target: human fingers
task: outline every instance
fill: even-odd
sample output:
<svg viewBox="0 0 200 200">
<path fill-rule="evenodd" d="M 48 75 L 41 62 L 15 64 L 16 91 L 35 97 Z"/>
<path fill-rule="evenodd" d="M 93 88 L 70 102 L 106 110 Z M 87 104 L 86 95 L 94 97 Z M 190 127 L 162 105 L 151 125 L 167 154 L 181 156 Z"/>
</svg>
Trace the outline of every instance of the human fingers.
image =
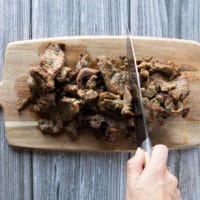
<svg viewBox="0 0 200 200">
<path fill-rule="evenodd" d="M 178 181 L 176 177 L 172 174 L 168 172 L 169 175 L 167 175 L 169 181 L 169 185 L 170 185 L 175 188 L 178 186 Z"/>
<path fill-rule="evenodd" d="M 176 200 L 182 200 L 181 195 L 181 193 L 179 189 L 177 187 L 176 190 L 173 191 L 173 193 L 171 193 L 171 199 Z"/>
<path fill-rule="evenodd" d="M 135 154 L 132 158 L 127 161 L 127 176 L 131 178 L 131 180 L 133 180 L 137 178 L 142 173 L 144 164 L 145 162 L 145 156 L 144 151 L 140 148 L 138 148 Z"/>
<path fill-rule="evenodd" d="M 176 192 L 175 199 L 178 200 L 182 200 L 181 195 L 181 193 L 179 189 L 177 189 Z"/>
<path fill-rule="evenodd" d="M 164 145 L 159 144 L 159 145 L 154 146 L 154 148 L 153 148 L 151 156 L 148 167 L 152 169 L 158 170 L 163 169 L 161 170 L 166 170 L 166 166 L 168 154 L 168 148 Z"/>
</svg>

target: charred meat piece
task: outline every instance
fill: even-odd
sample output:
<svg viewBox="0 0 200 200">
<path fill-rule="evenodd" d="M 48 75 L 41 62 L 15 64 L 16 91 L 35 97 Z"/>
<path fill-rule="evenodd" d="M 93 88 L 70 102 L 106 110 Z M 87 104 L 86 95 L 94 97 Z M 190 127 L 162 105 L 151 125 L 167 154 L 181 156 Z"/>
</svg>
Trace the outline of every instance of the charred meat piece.
<svg viewBox="0 0 200 200">
<path fill-rule="evenodd" d="M 154 61 L 153 62 L 153 67 L 152 72 L 158 72 L 169 78 L 171 80 L 178 76 L 180 74 L 180 70 L 179 68 L 174 62 L 170 61 L 165 61 L 161 62 L 156 60 Z"/>
<path fill-rule="evenodd" d="M 78 88 L 77 85 L 67 84 L 64 86 L 63 93 L 64 91 L 67 95 L 68 96 L 76 97 L 77 95 Z"/>
<path fill-rule="evenodd" d="M 119 56 L 119 59 L 116 60 L 115 63 L 118 67 L 120 70 L 126 70 L 127 63 L 127 59 L 126 56 Z"/>
<path fill-rule="evenodd" d="M 123 96 L 124 89 L 127 79 L 128 81 L 128 76 L 126 71 L 121 71 L 121 69 L 115 67 L 113 60 L 105 57 L 99 57 L 98 62 L 97 64 L 101 72 L 101 74 L 104 80 L 107 90 L 115 94 L 120 94 L 118 95 Z"/>
<path fill-rule="evenodd" d="M 40 57 L 40 59 L 41 67 L 45 69 L 48 73 L 49 74 L 54 78 L 61 68 L 64 62 L 64 53 L 62 49 L 63 49 L 63 45 L 61 44 L 50 44 L 45 51 Z"/>
<path fill-rule="evenodd" d="M 176 83 L 176 88 L 170 91 L 170 94 L 175 101 L 182 100 L 184 100 L 189 94 L 190 90 L 189 90 L 186 78 L 183 76 L 179 76 L 181 77 L 177 77 L 173 82 L 175 85 Z"/>
<path fill-rule="evenodd" d="M 108 90 L 109 90 L 110 86 L 110 81 L 113 75 L 116 71 L 116 69 L 114 65 L 113 60 L 105 57 L 106 56 L 101 56 L 103 57 L 99 57 L 98 60 L 97 65 L 101 72 L 103 79 L 104 77 L 105 84 Z"/>
<path fill-rule="evenodd" d="M 164 81 L 160 83 L 160 91 L 163 92 L 167 92 L 175 88 L 176 87 L 176 83 L 174 82 L 164 82 Z"/>
<path fill-rule="evenodd" d="M 97 80 L 99 78 L 95 75 L 91 75 L 86 84 L 86 88 L 89 89 L 95 89 L 95 88 L 97 84 Z"/>
<path fill-rule="evenodd" d="M 84 102 L 89 103 L 93 103 L 97 100 L 98 96 L 98 95 L 97 91 L 91 90 L 92 89 L 88 90 L 80 90 L 82 89 L 78 90 L 77 95 L 78 93 L 78 95 Z"/>
<path fill-rule="evenodd" d="M 56 112 L 52 112 L 51 115 L 50 119 L 40 119 L 38 123 L 40 129 L 43 133 L 52 134 L 57 134 L 62 130 L 63 126 L 63 122 L 59 114 L 55 111 Z"/>
<path fill-rule="evenodd" d="M 126 121 L 114 119 L 110 117 L 106 117 L 106 121 L 107 125 L 106 130 L 104 133 L 104 139 L 110 142 L 114 142 L 116 139 L 118 135 L 128 135 L 129 133 Z"/>
<path fill-rule="evenodd" d="M 58 107 L 59 112 L 64 122 L 65 121 L 71 121 L 78 115 L 80 111 L 80 107 L 82 103 L 79 99 L 78 101 L 76 98 L 65 97 L 64 95 L 60 101 L 60 103 Z"/>
<path fill-rule="evenodd" d="M 96 132 L 94 132 L 96 136 L 102 139 L 110 142 L 114 142 L 119 134 L 127 134 L 128 132 L 126 124 L 124 121 L 120 121 L 110 118 L 110 117 L 99 114 L 95 114 L 97 115 L 92 115 L 88 116 L 85 120 L 89 123 L 89 126 Z"/>
<path fill-rule="evenodd" d="M 100 71 L 95 69 L 89 68 L 84 68 L 80 70 L 76 78 L 76 83 L 78 87 L 78 88 L 83 89 L 86 87 L 87 82 L 90 78 L 92 75 L 97 75 L 99 72 Z"/>
<path fill-rule="evenodd" d="M 24 109 L 29 103 L 29 98 L 19 98 L 18 97 L 16 106 L 18 111 L 20 111 Z"/>
<path fill-rule="evenodd" d="M 35 104 L 33 108 L 35 112 L 44 113 L 48 112 L 52 109 L 50 108 L 55 108 L 56 104 L 55 99 L 56 94 L 54 93 L 47 93 L 45 94 L 38 99 L 37 104 Z"/>
<path fill-rule="evenodd" d="M 90 61 L 89 60 L 89 56 L 84 54 L 80 54 L 80 58 L 76 65 L 76 71 L 80 71 L 82 68 L 89 67 Z"/>
<path fill-rule="evenodd" d="M 107 92 L 104 92 L 99 94 L 98 105 L 98 109 L 99 107 L 100 112 L 106 113 L 110 115 L 114 115 L 117 113 L 113 113 L 113 111 L 117 111 L 121 112 L 121 110 L 123 106 L 123 101 L 121 100 L 119 95 L 115 95 L 111 93 Z"/>
<path fill-rule="evenodd" d="M 95 115 L 93 115 L 86 117 L 86 121 L 88 121 L 90 126 L 94 129 L 98 129 L 102 128 L 104 122 L 105 123 L 106 121 L 103 115 L 97 114 Z"/>
<path fill-rule="evenodd" d="M 155 85 L 149 85 L 147 89 L 143 88 L 141 88 L 142 96 L 145 97 L 149 98 L 150 99 L 156 95 L 157 94 L 156 87 Z"/>
<path fill-rule="evenodd" d="M 116 94 L 120 94 L 118 95 L 123 96 L 126 82 L 128 81 L 128 74 L 125 72 L 118 72 L 114 74 L 113 75 L 111 78 L 110 82 L 110 86 L 109 90 L 113 93 Z"/>
<path fill-rule="evenodd" d="M 24 99 L 18 99 L 17 104 L 17 108 L 20 112 L 26 105 L 32 104 L 34 112 L 37 112 L 41 118 L 39 121 L 39 127 L 42 132 L 55 135 L 63 131 L 72 139 L 76 139 L 81 133 L 79 128 L 89 128 L 97 137 L 110 142 L 114 142 L 119 135 L 127 137 L 134 141 L 136 137 L 134 129 L 135 128 L 134 119 L 138 116 L 133 112 L 134 98 L 130 93 L 129 76 L 127 70 L 127 60 L 125 56 L 120 56 L 118 59 L 101 56 L 96 59 L 92 58 L 85 54 L 81 54 L 77 63 L 72 63 L 72 60 L 66 60 L 71 57 L 66 55 L 65 44 L 60 44 L 50 43 L 40 56 L 40 63 L 30 66 L 28 81 L 28 85 L 30 92 L 30 96 Z M 149 56 L 149 58 L 139 59 L 137 61 L 141 84 L 145 113 L 149 129 L 156 124 L 162 124 L 170 116 L 176 115 L 186 117 L 190 109 L 185 104 L 185 99 L 189 94 L 189 90 L 186 77 L 182 75 L 178 66 L 171 61 L 158 61 Z"/>
<path fill-rule="evenodd" d="M 128 91 L 128 86 L 125 86 L 123 100 L 123 107 L 121 111 L 121 115 L 124 116 L 133 116 L 134 114 L 132 111 L 132 96 L 129 90 Z"/>
<path fill-rule="evenodd" d="M 101 99 L 101 100 L 106 99 L 113 100 L 120 99 L 120 96 L 112 93 L 110 92 L 100 92 L 99 95 Z"/>
<path fill-rule="evenodd" d="M 33 65 L 35 66 L 31 66 L 30 69 L 29 73 L 32 78 L 33 78 L 35 82 L 38 87 L 39 91 L 40 90 L 42 89 L 45 93 L 46 92 L 52 91 L 55 87 L 54 80 L 52 76 L 44 69 L 46 68 L 43 68 L 39 65 Z"/>
<path fill-rule="evenodd" d="M 60 82 L 65 82 L 65 81 L 69 82 L 71 77 L 70 76 L 70 72 L 73 70 L 71 68 L 64 66 L 63 66 L 60 71 L 56 76 L 56 80 Z"/>
<path fill-rule="evenodd" d="M 148 81 L 149 79 L 149 71 L 145 69 L 141 69 L 140 72 L 140 77 L 142 80 L 143 81 Z"/>
<path fill-rule="evenodd" d="M 79 135 L 78 130 L 78 126 L 77 121 L 73 121 L 71 122 L 66 126 L 64 128 L 66 134 L 72 139 L 76 139 Z"/>
<path fill-rule="evenodd" d="M 138 65 L 138 67 L 139 71 L 144 70 L 152 71 L 153 67 L 153 64 L 150 62 L 141 61 Z"/>
</svg>

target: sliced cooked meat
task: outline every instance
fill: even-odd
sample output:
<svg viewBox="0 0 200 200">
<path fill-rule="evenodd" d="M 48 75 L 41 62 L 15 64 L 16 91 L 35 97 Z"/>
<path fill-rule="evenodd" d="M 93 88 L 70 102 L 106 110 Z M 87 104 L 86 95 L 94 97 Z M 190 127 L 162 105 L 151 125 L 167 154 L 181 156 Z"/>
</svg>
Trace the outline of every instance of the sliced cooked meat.
<svg viewBox="0 0 200 200">
<path fill-rule="evenodd" d="M 62 130 L 63 126 L 63 122 L 59 114 L 55 111 L 56 112 L 52 112 L 51 115 L 50 119 L 40 119 L 38 123 L 40 129 L 43 133 L 52 134 L 57 134 Z"/>
<path fill-rule="evenodd" d="M 46 69 L 47 72 L 54 78 L 61 68 L 64 62 L 64 53 L 62 49 L 60 49 L 64 47 L 63 46 L 62 44 L 50 44 L 45 51 L 44 54 L 41 55 L 40 58 L 41 67 Z"/>
<path fill-rule="evenodd" d="M 107 113 L 109 115 L 115 115 L 117 114 L 112 111 L 117 111 L 121 112 L 121 110 L 123 106 L 123 101 L 121 100 L 119 95 L 115 95 L 111 93 L 107 92 L 102 92 L 104 93 L 99 93 L 98 106 L 100 112 Z"/>
<path fill-rule="evenodd" d="M 150 62 L 141 61 L 138 65 L 138 69 L 140 70 L 144 69 L 142 70 L 146 70 L 151 71 L 153 67 L 152 63 Z"/>
<path fill-rule="evenodd" d="M 143 98 L 144 97 L 146 97 L 150 99 L 156 95 L 157 94 L 156 87 L 155 85 L 150 85 L 147 89 L 143 88 L 141 90 Z"/>
<path fill-rule="evenodd" d="M 147 80 L 149 79 L 149 71 L 145 69 L 141 69 L 140 73 L 140 77 L 141 79 L 146 81 Z"/>
<path fill-rule="evenodd" d="M 80 135 L 78 131 L 78 126 L 77 121 L 73 121 L 71 122 L 66 126 L 64 128 L 65 132 L 71 139 L 75 139 Z"/>
<path fill-rule="evenodd" d="M 112 59 L 107 58 L 103 56 L 101 57 L 99 57 L 98 60 L 97 65 L 101 72 L 101 74 L 104 80 L 106 88 L 107 88 L 108 91 L 111 86 L 110 82 L 112 77 L 116 71 L 116 69 L 112 60 Z"/>
<path fill-rule="evenodd" d="M 91 75 L 86 84 L 86 88 L 89 89 L 95 89 L 95 88 L 97 84 L 97 80 L 99 78 L 95 75 Z"/>
<path fill-rule="evenodd" d="M 107 141 L 113 142 L 117 139 L 118 135 L 122 135 L 134 141 L 136 140 L 134 119 L 137 117 L 138 113 L 133 113 L 134 100 L 134 96 L 131 95 L 129 83 L 129 76 L 127 70 L 127 58 L 122 56 L 117 59 L 103 56 L 97 58 L 96 62 L 86 54 L 81 54 L 77 64 L 74 65 L 66 60 L 66 55 L 65 44 L 55 44 L 51 43 L 40 56 L 40 62 L 30 67 L 28 82 L 28 86 L 30 90 L 30 96 L 25 99 L 18 99 L 17 104 L 17 110 L 21 110 L 30 103 L 33 105 L 33 110 L 39 114 L 42 118 L 39 122 L 39 127 L 42 132 L 52 134 L 57 134 L 63 131 L 72 139 L 76 139 L 80 135 L 79 128 L 89 127 L 97 137 Z M 141 84 L 145 113 L 148 125 L 148 129 L 152 128 L 156 123 L 162 124 L 167 117 L 176 115 L 186 117 L 189 111 L 189 107 L 185 106 L 185 98 L 189 95 L 189 90 L 186 77 L 180 74 L 180 69 L 176 64 L 170 61 L 158 61 L 150 57 L 143 59 L 138 59 L 137 61 Z"/>
<path fill-rule="evenodd" d="M 46 93 L 46 94 L 40 97 L 37 102 L 34 106 L 34 108 L 33 108 L 35 112 L 43 113 L 51 111 L 50 110 L 50 109 L 55 107 L 56 105 L 55 98 L 56 94 L 54 93 Z"/>
<path fill-rule="evenodd" d="M 102 92 L 100 93 L 99 94 L 99 95 L 101 99 L 101 100 L 106 99 L 113 100 L 120 99 L 120 96 L 112 93 L 110 92 Z"/>
<path fill-rule="evenodd" d="M 29 102 L 29 98 L 21 98 L 17 99 L 17 102 L 16 107 L 18 111 L 20 111 L 24 109 L 28 104 Z"/>
<path fill-rule="evenodd" d="M 98 107 L 100 112 L 107 113 L 109 115 L 114 115 L 116 114 L 111 112 L 115 111 L 120 111 L 122 109 L 123 105 L 123 104 L 122 100 L 118 99 L 115 100 L 105 99 L 102 101 L 98 101 Z"/>
<path fill-rule="evenodd" d="M 91 115 L 87 116 L 85 120 L 89 122 L 89 125 L 94 129 L 98 129 L 102 128 L 104 122 L 105 124 L 106 120 L 103 115 L 99 114 L 94 114 L 96 115 Z"/>
<path fill-rule="evenodd" d="M 60 82 L 65 82 L 65 81 L 69 82 L 71 77 L 70 76 L 70 72 L 73 70 L 71 68 L 64 66 L 63 66 L 60 71 L 56 76 L 56 80 Z"/>
<path fill-rule="evenodd" d="M 176 83 L 174 82 L 164 82 L 164 81 L 160 83 L 160 91 L 163 92 L 167 92 L 175 88 L 176 87 Z"/>
<path fill-rule="evenodd" d="M 44 69 L 46 68 L 43 68 L 39 65 L 34 65 L 30 67 L 30 71 L 29 72 L 30 76 L 34 79 L 38 87 L 38 89 L 42 89 L 44 92 L 48 92 L 53 90 L 55 87 L 54 80 L 52 76 Z"/>
<path fill-rule="evenodd" d="M 89 103 L 93 103 L 97 100 L 98 96 L 98 95 L 97 91 L 91 90 L 92 89 L 88 90 L 83 90 L 79 89 L 77 93 L 78 95 L 84 102 Z"/>
<path fill-rule="evenodd" d="M 127 82 L 128 78 L 127 72 L 123 70 L 123 72 L 120 68 L 116 68 L 112 60 L 113 59 L 111 59 L 104 57 L 100 57 L 97 64 L 101 72 L 102 77 L 103 77 L 107 90 L 115 94 L 119 94 L 120 96 L 124 96 L 123 95 L 125 84 Z"/>
<path fill-rule="evenodd" d="M 152 71 L 154 72 L 158 72 L 169 78 L 170 78 L 171 81 L 173 79 L 180 74 L 180 69 L 174 62 L 170 61 L 165 61 L 161 62 L 156 60 L 154 61 L 153 62 L 153 67 Z"/>
<path fill-rule="evenodd" d="M 84 89 L 86 85 L 87 82 L 92 75 L 95 75 L 99 73 L 99 70 L 94 69 L 90 68 L 84 68 L 80 70 L 76 78 L 76 82 L 77 86 L 81 89 Z"/>
<path fill-rule="evenodd" d="M 123 103 L 123 107 L 121 111 L 121 115 L 124 116 L 133 116 L 134 114 L 132 111 L 132 96 L 129 90 L 128 91 L 128 86 L 126 85 L 124 89 Z"/>
<path fill-rule="evenodd" d="M 78 89 L 77 85 L 67 84 L 64 86 L 63 92 L 64 92 L 68 95 L 73 96 L 71 97 L 76 97 L 77 95 Z"/>
<path fill-rule="evenodd" d="M 80 100 L 75 99 L 77 98 L 64 97 L 66 96 L 62 97 L 62 99 L 60 99 L 60 104 L 58 105 L 58 109 L 61 116 L 63 120 L 63 121 L 67 121 L 67 122 L 71 121 L 78 115 L 80 111 L 80 107 L 82 103 Z"/>
<path fill-rule="evenodd" d="M 187 81 L 185 77 L 184 76 L 180 76 L 176 78 L 173 82 L 175 85 L 176 83 L 176 87 L 175 89 L 170 91 L 170 94 L 175 101 L 182 100 L 184 100 L 189 94 L 190 90 L 189 90 Z"/>
<path fill-rule="evenodd" d="M 89 67 L 89 62 L 90 64 L 89 60 L 89 56 L 84 54 L 80 54 L 80 58 L 76 65 L 76 71 L 80 71 L 82 68 Z"/>
<path fill-rule="evenodd" d="M 125 85 L 127 80 L 128 80 L 128 76 L 126 72 L 118 72 L 112 75 L 114 76 L 111 77 L 109 90 L 110 91 L 115 94 L 120 94 L 118 95 L 123 96 L 124 92 Z"/>
</svg>

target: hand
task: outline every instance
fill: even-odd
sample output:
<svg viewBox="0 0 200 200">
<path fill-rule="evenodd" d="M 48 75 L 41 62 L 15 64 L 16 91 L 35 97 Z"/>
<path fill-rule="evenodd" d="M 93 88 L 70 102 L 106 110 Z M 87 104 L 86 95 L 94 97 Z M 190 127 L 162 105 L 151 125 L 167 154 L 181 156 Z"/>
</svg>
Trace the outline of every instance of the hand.
<svg viewBox="0 0 200 200">
<path fill-rule="evenodd" d="M 177 187 L 178 182 L 175 176 L 170 173 L 166 166 L 167 159 L 168 155 L 168 148 L 164 145 L 157 145 L 153 148 L 151 157 L 147 166 L 143 169 L 145 161 L 145 156 L 144 151 L 140 148 L 138 148 L 135 154 L 127 163 L 127 170 L 126 191 L 126 200 L 181 200 L 180 191 Z"/>
</svg>

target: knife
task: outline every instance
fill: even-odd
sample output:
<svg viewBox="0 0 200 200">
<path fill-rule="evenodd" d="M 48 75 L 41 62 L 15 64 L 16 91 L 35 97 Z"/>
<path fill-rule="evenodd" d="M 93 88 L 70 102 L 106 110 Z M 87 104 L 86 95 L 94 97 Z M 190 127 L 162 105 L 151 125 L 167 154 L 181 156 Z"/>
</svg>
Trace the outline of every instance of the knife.
<svg viewBox="0 0 200 200">
<path fill-rule="evenodd" d="M 145 151 L 146 160 L 146 164 L 147 163 L 150 157 L 152 149 L 151 141 L 149 137 L 144 109 L 140 83 L 140 78 L 137 65 L 136 60 L 135 52 L 132 40 L 131 39 L 129 30 L 127 30 L 129 34 L 128 35 L 126 39 L 127 68 L 128 74 L 129 75 L 130 91 L 133 98 L 133 108 L 135 115 L 134 119 L 135 125 L 135 129 L 137 141 L 137 145 L 142 147 L 141 148 Z"/>
</svg>

